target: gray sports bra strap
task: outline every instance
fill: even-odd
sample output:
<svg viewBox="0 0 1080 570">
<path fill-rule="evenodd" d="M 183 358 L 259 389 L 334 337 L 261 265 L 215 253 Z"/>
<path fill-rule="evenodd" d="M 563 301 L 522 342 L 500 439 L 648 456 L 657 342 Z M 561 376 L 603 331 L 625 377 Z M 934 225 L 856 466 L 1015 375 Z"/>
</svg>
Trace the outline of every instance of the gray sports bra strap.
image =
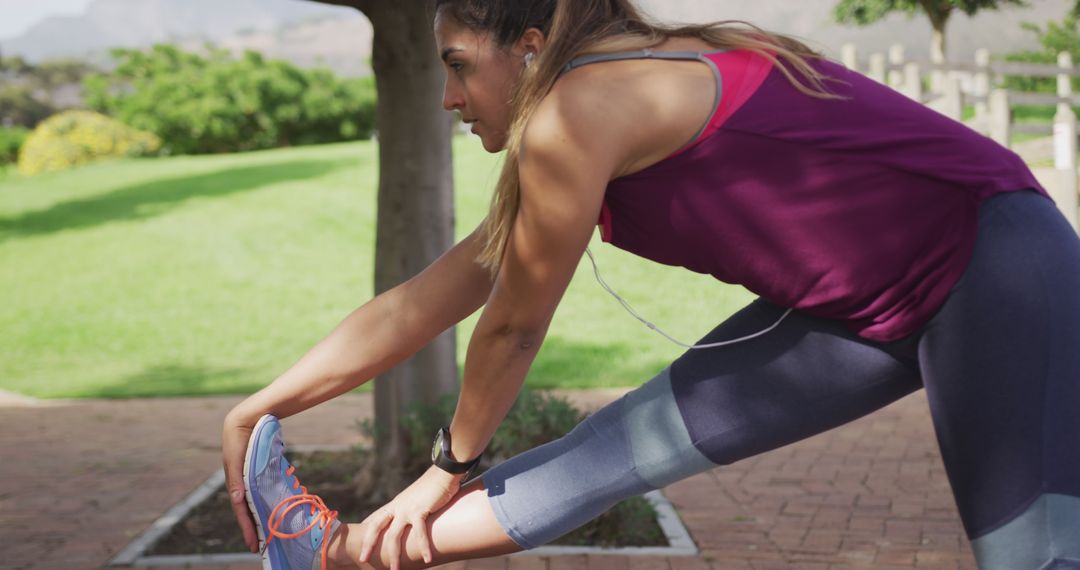
<svg viewBox="0 0 1080 570">
<path fill-rule="evenodd" d="M 709 54 L 726 52 L 728 49 L 720 49 L 703 52 L 687 51 L 654 51 L 648 47 L 642 50 L 613 53 L 589 54 L 572 59 L 561 71 L 560 75 L 580 66 L 598 62 L 637 59 L 697 60 L 707 64 L 714 74 L 716 81 L 716 88 L 713 106 L 713 112 L 705 123 L 690 140 L 695 141 L 704 131 L 711 122 L 717 110 L 723 87 L 722 77 L 715 63 L 704 55 Z"/>
<path fill-rule="evenodd" d="M 577 67 L 598 62 L 634 59 L 704 60 L 709 61 L 704 57 L 704 53 L 718 53 L 728 50 L 717 50 L 706 52 L 684 51 L 654 51 L 649 48 L 627 52 L 591 54 L 584 55 L 573 59 L 564 67 L 560 73 L 565 73 Z"/>
</svg>

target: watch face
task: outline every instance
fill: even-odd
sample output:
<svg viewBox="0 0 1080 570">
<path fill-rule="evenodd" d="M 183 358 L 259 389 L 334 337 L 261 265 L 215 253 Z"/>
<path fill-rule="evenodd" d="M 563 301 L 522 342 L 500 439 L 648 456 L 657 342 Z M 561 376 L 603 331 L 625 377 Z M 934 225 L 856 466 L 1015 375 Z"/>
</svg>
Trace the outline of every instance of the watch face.
<svg viewBox="0 0 1080 570">
<path fill-rule="evenodd" d="M 440 429 L 437 433 L 432 449 L 431 454 L 431 459 L 432 463 L 435 463 L 441 452 L 441 450 L 444 444 L 443 431 Z"/>
</svg>

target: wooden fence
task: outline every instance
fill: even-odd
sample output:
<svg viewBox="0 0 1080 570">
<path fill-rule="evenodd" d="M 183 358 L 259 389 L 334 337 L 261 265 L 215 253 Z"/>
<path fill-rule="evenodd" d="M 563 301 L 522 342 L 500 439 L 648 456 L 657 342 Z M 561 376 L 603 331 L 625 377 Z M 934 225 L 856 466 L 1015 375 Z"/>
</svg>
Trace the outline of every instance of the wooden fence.
<svg viewBox="0 0 1080 570">
<path fill-rule="evenodd" d="M 1052 134 L 1054 143 L 1054 172 L 1036 172 L 1073 227 L 1080 229 L 1080 206 L 1077 155 L 1077 118 L 1071 106 L 1080 104 L 1080 95 L 1073 93 L 1072 78 L 1080 75 L 1068 52 L 1060 52 L 1057 65 L 991 61 L 989 49 L 977 50 L 973 64 L 935 61 L 906 61 L 903 45 L 893 45 L 888 54 L 878 53 L 870 55 L 865 69 L 860 69 L 858 53 L 854 43 L 842 47 L 841 59 L 844 65 L 886 85 L 958 121 L 962 121 L 965 104 L 974 104 L 975 116 L 964 123 L 1008 148 L 1014 133 Z M 1001 88 L 1005 74 L 1033 77 L 1055 77 L 1057 81 L 1057 94 L 1025 92 Z M 1015 124 L 1010 106 L 1022 104 L 1035 105 L 1057 105 L 1052 125 Z M 924 89 L 924 75 L 929 73 L 929 89 Z"/>
</svg>

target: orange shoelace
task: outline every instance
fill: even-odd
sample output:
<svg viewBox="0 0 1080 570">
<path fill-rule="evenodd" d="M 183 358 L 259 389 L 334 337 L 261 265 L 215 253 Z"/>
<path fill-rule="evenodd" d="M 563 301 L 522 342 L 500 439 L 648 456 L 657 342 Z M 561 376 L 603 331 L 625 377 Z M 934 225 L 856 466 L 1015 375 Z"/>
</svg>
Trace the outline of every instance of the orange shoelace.
<svg viewBox="0 0 1080 570">
<path fill-rule="evenodd" d="M 275 538 L 291 539 L 299 537 L 309 532 L 317 525 L 322 530 L 329 529 L 338 515 L 338 511 L 333 511 L 328 508 L 321 497 L 308 493 L 307 488 L 300 485 L 299 480 L 294 476 L 293 489 L 301 488 L 301 494 L 291 496 L 284 499 L 275 506 L 268 519 L 268 528 L 269 536 L 266 541 L 264 548 L 269 546 L 270 542 Z M 312 518 L 311 523 L 301 531 L 294 533 L 284 533 L 279 530 L 291 510 L 302 505 L 310 505 Z M 331 537 L 324 534 L 322 541 L 321 554 L 321 566 L 324 570 L 327 566 L 328 548 Z M 290 465 L 285 474 L 292 476 L 296 468 Z"/>
</svg>

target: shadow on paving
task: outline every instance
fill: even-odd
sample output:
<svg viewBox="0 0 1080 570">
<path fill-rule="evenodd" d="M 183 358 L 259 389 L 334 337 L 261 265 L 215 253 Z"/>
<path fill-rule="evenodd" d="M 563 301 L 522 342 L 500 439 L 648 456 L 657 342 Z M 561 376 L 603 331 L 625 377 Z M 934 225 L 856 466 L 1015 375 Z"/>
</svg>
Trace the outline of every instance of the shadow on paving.
<svg viewBox="0 0 1080 570">
<path fill-rule="evenodd" d="M 154 180 L 118 189 L 103 195 L 60 203 L 49 208 L 9 218 L 0 218 L 0 241 L 26 236 L 47 234 L 62 230 L 87 228 L 115 221 L 146 219 L 166 213 L 189 199 L 199 197 L 215 197 L 253 190 L 275 183 L 308 179 L 325 175 L 340 168 L 353 165 L 353 160 L 339 160 L 318 161 L 306 160 L 231 168 L 197 175 Z"/>
</svg>

